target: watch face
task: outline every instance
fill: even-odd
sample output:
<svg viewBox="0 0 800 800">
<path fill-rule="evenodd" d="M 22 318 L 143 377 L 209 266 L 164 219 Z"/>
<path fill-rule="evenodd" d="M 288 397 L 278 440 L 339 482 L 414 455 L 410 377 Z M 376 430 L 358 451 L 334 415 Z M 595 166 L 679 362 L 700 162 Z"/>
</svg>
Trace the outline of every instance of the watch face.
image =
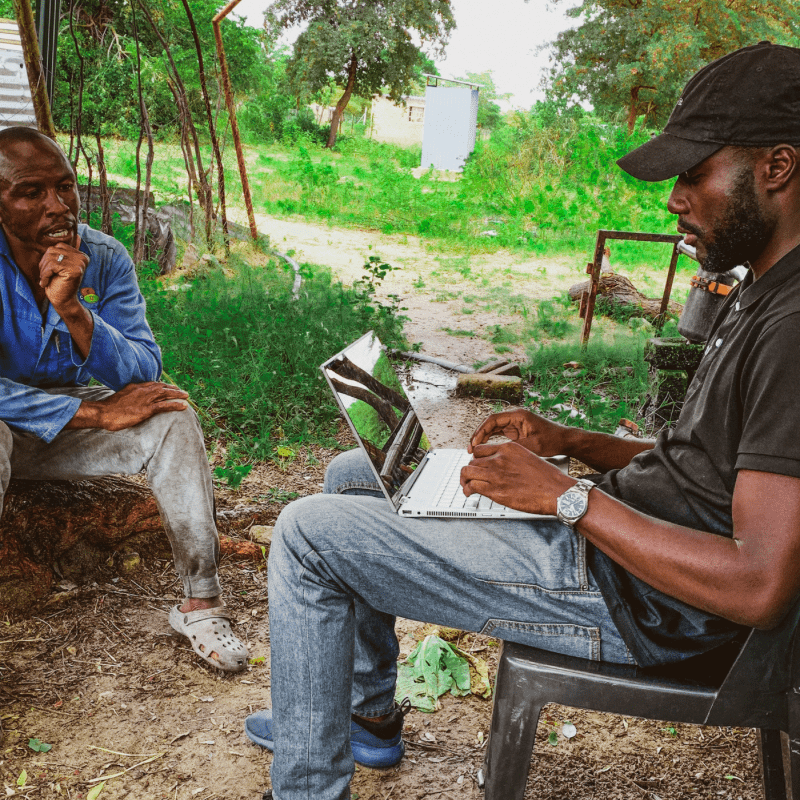
<svg viewBox="0 0 800 800">
<path fill-rule="evenodd" d="M 559 501 L 559 512 L 565 517 L 570 519 L 579 517 L 585 513 L 588 505 L 588 498 L 582 493 L 570 490 L 563 494 Z"/>
</svg>

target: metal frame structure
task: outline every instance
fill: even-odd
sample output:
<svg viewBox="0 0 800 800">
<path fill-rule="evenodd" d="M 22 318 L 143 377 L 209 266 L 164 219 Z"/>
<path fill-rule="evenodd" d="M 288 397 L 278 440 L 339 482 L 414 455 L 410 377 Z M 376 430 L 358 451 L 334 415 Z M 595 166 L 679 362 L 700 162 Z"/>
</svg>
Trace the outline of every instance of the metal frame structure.
<svg viewBox="0 0 800 800">
<path fill-rule="evenodd" d="M 617 231 L 601 229 L 598 233 L 594 253 L 593 261 L 588 263 L 586 271 L 591 277 L 589 290 L 582 295 L 579 315 L 584 321 L 580 339 L 583 348 L 587 345 L 591 330 L 605 244 L 607 240 L 622 240 L 646 242 L 672 243 L 673 247 L 658 317 L 655 322 L 656 331 L 660 331 L 664 325 L 678 258 L 681 253 L 692 255 L 683 243 L 683 237 L 678 234 L 664 234 Z"/>
<path fill-rule="evenodd" d="M 443 81 L 468 86 L 479 90 L 485 88 L 485 85 L 479 83 L 447 78 L 440 76 L 427 73 L 422 73 L 422 76 L 427 78 L 426 85 L 438 86 L 438 81 Z"/>
</svg>

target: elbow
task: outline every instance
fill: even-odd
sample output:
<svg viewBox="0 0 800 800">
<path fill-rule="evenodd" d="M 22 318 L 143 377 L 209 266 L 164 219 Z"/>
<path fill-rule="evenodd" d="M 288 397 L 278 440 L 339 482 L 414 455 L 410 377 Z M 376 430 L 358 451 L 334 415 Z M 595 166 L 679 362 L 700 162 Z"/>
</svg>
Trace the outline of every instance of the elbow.
<svg viewBox="0 0 800 800">
<path fill-rule="evenodd" d="M 782 620 L 788 611 L 792 598 L 786 596 L 785 592 L 769 591 L 763 591 L 753 595 L 746 608 L 742 610 L 742 616 L 738 621 L 747 626 L 761 630 L 769 630 L 775 628 Z"/>
</svg>

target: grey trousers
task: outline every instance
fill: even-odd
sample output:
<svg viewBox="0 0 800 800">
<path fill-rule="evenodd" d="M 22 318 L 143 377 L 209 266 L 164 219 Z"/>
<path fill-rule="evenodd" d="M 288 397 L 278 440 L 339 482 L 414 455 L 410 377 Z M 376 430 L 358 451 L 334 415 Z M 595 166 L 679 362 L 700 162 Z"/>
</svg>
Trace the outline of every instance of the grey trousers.
<svg viewBox="0 0 800 800">
<path fill-rule="evenodd" d="M 116 474 L 137 474 L 145 470 L 172 548 L 176 570 L 182 580 L 186 596 L 201 598 L 215 597 L 221 593 L 218 577 L 219 543 L 213 512 L 213 487 L 201 429 L 194 411 L 190 408 L 183 411 L 161 413 L 131 428 L 115 432 L 98 429 L 65 429 L 48 444 L 31 434 L 13 429 L 0 421 L 0 510 L 11 477 L 30 480 L 77 480 Z M 66 387 L 46 390 L 53 394 L 65 394 L 87 400 L 99 400 L 114 393 L 105 387 Z"/>
</svg>

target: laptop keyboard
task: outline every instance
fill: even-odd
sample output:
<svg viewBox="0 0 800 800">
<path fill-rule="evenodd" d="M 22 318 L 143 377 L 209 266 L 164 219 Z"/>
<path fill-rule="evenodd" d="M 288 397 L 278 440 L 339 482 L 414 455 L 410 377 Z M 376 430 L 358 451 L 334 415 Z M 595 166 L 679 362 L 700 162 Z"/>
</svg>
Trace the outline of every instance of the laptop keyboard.
<svg viewBox="0 0 800 800">
<path fill-rule="evenodd" d="M 460 482 L 460 470 L 471 461 L 472 456 L 465 451 L 460 456 L 453 458 L 434 501 L 434 509 L 448 508 L 472 510 L 503 510 L 507 507 L 495 503 L 489 498 L 478 494 L 474 494 L 467 497 L 463 492 Z"/>
</svg>

